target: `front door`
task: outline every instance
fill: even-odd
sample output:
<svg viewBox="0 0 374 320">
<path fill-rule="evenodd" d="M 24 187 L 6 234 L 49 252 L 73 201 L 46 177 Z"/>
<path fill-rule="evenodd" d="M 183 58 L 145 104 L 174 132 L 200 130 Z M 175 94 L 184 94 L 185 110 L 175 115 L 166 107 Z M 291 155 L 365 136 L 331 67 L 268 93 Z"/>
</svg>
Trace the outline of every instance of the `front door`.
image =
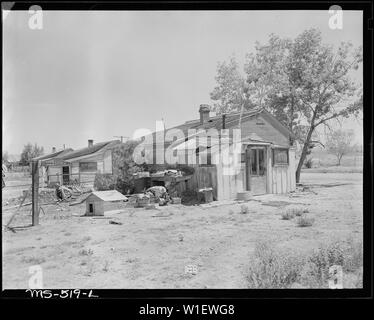
<svg viewBox="0 0 374 320">
<path fill-rule="evenodd" d="M 70 178 L 70 173 L 69 166 L 63 166 L 62 169 L 63 181 L 63 185 L 69 184 Z"/>
<path fill-rule="evenodd" d="M 246 150 L 246 170 L 247 190 L 252 191 L 252 194 L 256 195 L 265 194 L 266 192 L 266 147 L 253 147 L 249 146 Z"/>
</svg>

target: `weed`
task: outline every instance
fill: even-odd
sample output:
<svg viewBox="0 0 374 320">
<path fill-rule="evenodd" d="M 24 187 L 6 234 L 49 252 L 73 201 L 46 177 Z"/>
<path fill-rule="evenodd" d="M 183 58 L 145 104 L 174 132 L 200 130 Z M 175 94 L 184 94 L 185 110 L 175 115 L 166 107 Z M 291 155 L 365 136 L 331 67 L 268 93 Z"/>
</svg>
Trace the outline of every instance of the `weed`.
<svg viewBox="0 0 374 320">
<path fill-rule="evenodd" d="M 308 253 L 302 254 L 297 254 L 276 248 L 271 244 L 263 242 L 256 243 L 255 249 L 246 276 L 248 288 L 328 288 L 329 272 L 331 266 L 335 265 L 342 266 L 343 270 L 343 286 L 348 287 L 354 287 L 358 288 L 362 287 L 362 275 L 363 255 L 362 242 L 356 242 L 351 239 L 344 241 L 335 241 L 321 244 L 318 249 Z"/>
<path fill-rule="evenodd" d="M 307 215 L 303 215 L 298 217 L 296 222 L 299 227 L 307 227 L 312 226 L 315 221 L 315 219 L 310 217 L 305 216 Z"/>
<path fill-rule="evenodd" d="M 275 250 L 273 245 L 263 242 L 258 242 L 256 245 L 254 255 L 246 277 L 249 288 L 287 288 L 297 281 L 299 275 L 302 269 L 303 263 L 302 259 L 296 255 L 292 255 L 288 253 Z"/>
</svg>

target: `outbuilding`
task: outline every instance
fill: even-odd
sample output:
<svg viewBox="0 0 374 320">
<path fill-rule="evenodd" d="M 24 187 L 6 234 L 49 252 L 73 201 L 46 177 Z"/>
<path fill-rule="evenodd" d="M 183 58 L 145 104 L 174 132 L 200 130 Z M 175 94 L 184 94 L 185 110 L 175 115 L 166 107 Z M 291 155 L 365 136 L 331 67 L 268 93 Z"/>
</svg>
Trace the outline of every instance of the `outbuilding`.
<svg viewBox="0 0 374 320">
<path fill-rule="evenodd" d="M 86 211 L 85 215 L 90 216 L 103 216 L 105 211 L 105 202 L 113 202 L 126 201 L 129 199 L 128 198 L 119 192 L 115 190 L 109 190 L 107 191 L 97 191 L 93 192 L 87 197 L 86 202 Z"/>
</svg>

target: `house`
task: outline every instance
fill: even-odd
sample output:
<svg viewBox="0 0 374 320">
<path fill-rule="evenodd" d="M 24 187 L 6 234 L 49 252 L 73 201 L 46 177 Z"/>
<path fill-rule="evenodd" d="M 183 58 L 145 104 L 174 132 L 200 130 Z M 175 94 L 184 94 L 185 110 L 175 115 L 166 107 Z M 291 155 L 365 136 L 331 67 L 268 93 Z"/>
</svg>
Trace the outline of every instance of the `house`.
<svg viewBox="0 0 374 320">
<path fill-rule="evenodd" d="M 115 190 L 109 190 L 107 191 L 97 191 L 93 192 L 87 197 L 86 202 L 86 211 L 85 215 L 90 216 L 103 216 L 105 211 L 105 202 L 111 202 L 126 201 L 129 199 L 128 198 L 119 192 Z"/>
<path fill-rule="evenodd" d="M 201 104 L 199 111 L 200 115 L 199 119 L 186 122 L 168 130 L 164 136 L 162 132 L 153 133 L 153 141 L 144 139 L 142 144 L 146 150 L 151 141 L 153 153 L 147 157 L 153 157 L 153 161 L 162 158 L 165 149 L 164 157 L 167 161 L 167 154 L 176 153 L 176 163 L 183 163 L 194 168 L 194 176 L 189 182 L 191 189 L 213 188 L 213 193 L 216 200 L 236 199 L 239 192 L 249 191 L 253 195 L 272 193 L 280 194 L 294 191 L 296 187 L 295 176 L 295 157 L 294 134 L 266 110 L 261 108 L 241 113 L 233 113 L 217 116 L 210 116 L 210 106 Z M 164 150 L 159 146 L 164 145 Z"/>
<path fill-rule="evenodd" d="M 57 151 L 55 147 L 53 147 L 51 153 L 37 157 L 32 159 L 34 161 L 38 161 L 40 162 L 39 171 L 39 183 L 40 187 L 44 187 L 49 186 L 51 182 L 50 180 L 50 176 L 52 176 L 54 172 L 54 168 L 62 163 L 62 156 L 66 155 L 68 153 L 73 151 L 74 150 L 70 148 Z"/>
<path fill-rule="evenodd" d="M 96 174 L 97 173 L 112 174 L 112 150 L 120 144 L 120 140 L 113 140 L 94 144 L 94 140 L 88 140 L 88 145 L 87 147 L 76 150 L 69 149 L 68 151 L 64 150 L 59 153 L 36 158 L 33 160 L 41 160 L 41 167 L 44 167 L 47 176 L 46 180 L 48 186 L 52 186 L 58 183 L 61 185 L 67 185 L 72 183 L 83 184 L 87 186 L 93 186 Z"/>
</svg>

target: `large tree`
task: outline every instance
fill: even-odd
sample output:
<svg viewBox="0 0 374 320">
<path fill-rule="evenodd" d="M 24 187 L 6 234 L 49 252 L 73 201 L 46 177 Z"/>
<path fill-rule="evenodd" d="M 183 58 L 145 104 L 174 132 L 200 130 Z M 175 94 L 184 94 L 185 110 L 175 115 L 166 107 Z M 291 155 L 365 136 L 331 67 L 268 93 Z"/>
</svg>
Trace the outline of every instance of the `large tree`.
<svg viewBox="0 0 374 320">
<path fill-rule="evenodd" d="M 36 142 L 33 146 L 31 143 L 27 143 L 24 147 L 22 153 L 21 152 L 20 163 L 23 165 L 29 165 L 30 161 L 34 158 L 40 156 L 44 154 L 44 148 L 37 145 Z"/>
<path fill-rule="evenodd" d="M 254 105 L 263 107 L 273 114 L 296 135 L 302 146 L 300 157 L 296 172 L 296 181 L 299 182 L 301 169 L 309 150 L 314 143 L 312 136 L 317 127 L 324 125 L 328 126 L 331 120 L 358 114 L 362 108 L 362 88 L 352 80 L 352 73 L 359 68 L 362 58 L 362 47 L 355 48 L 349 43 L 341 43 L 337 50 L 322 42 L 321 33 L 314 28 L 303 32 L 294 39 L 282 39 L 274 34 L 270 35 L 268 43 L 262 45 L 258 43 L 256 44 L 255 53 L 249 54 L 245 65 L 246 81 L 246 100 L 249 101 L 248 105 Z M 222 105 L 221 112 L 231 111 L 233 107 L 224 108 L 224 100 L 219 100 Z M 242 105 L 236 104 L 236 110 L 240 109 Z"/>
</svg>

